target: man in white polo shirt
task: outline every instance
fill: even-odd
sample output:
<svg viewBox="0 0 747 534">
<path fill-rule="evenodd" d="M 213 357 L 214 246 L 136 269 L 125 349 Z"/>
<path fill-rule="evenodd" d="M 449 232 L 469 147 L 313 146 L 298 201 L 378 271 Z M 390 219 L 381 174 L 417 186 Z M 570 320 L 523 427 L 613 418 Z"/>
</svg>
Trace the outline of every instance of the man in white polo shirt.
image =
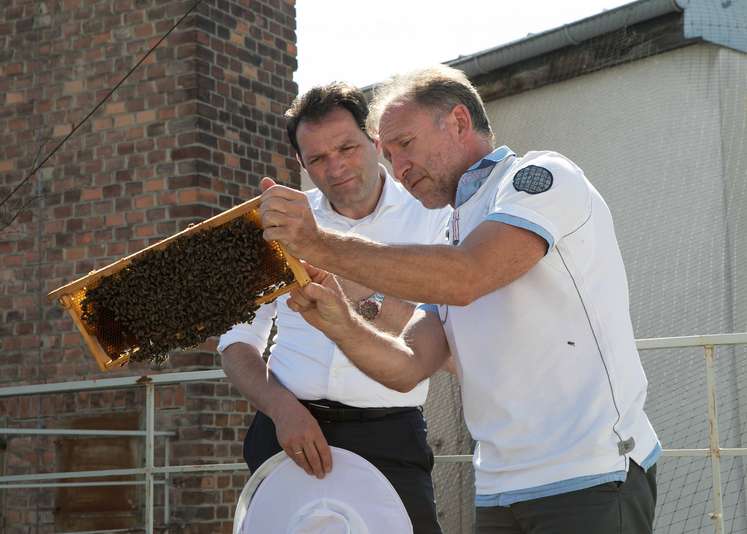
<svg viewBox="0 0 747 534">
<path fill-rule="evenodd" d="M 426 380 L 407 393 L 394 391 L 367 377 L 322 333 L 311 327 L 286 305 L 287 296 L 260 308 L 253 323 L 236 325 L 221 337 L 218 348 L 227 377 L 258 410 L 244 441 L 244 457 L 252 471 L 281 449 L 309 474 L 322 477 L 332 469 L 329 445 L 345 448 L 367 459 L 387 477 L 399 494 L 412 521 L 415 533 L 441 533 L 437 520 L 431 476 L 433 454 L 426 441 L 426 424 L 421 410 L 429 385 Z M 356 235 L 387 243 L 444 243 L 450 209 L 426 210 L 397 183 L 378 162 L 378 149 L 364 129 L 369 107 L 362 92 L 348 84 L 337 83 L 315 88 L 295 100 L 286 115 L 289 138 L 300 161 L 318 189 L 299 194 L 305 205 L 311 206 L 315 223 L 344 235 Z M 384 330 L 398 335 L 413 313 L 414 305 L 352 283 L 344 283 L 346 296 L 364 318 Z M 262 358 L 275 317 L 278 332 L 267 365 Z"/>
<path fill-rule="evenodd" d="M 480 97 L 461 71 L 439 66 L 394 79 L 379 94 L 373 123 L 396 176 L 426 207 L 454 206 L 448 245 L 388 246 L 320 230 L 309 223 L 308 210 L 293 191 L 264 180 L 262 212 L 266 238 L 281 240 L 291 252 L 324 269 L 404 299 L 430 303 L 417 312 L 400 337 L 384 334 L 356 317 L 341 297 L 334 275 L 312 268 L 314 283 L 294 293 L 288 305 L 329 336 L 361 370 L 391 388 L 408 392 L 454 354 L 461 382 L 466 423 L 477 443 L 474 458 L 476 482 L 477 532 L 511 534 L 642 534 L 651 532 L 656 498 L 655 463 L 662 449 L 643 409 L 647 383 L 635 345 L 629 310 L 627 281 L 608 206 L 578 166 L 555 152 L 530 152 L 520 158 L 505 146 L 494 150 L 492 132 Z"/>
</svg>

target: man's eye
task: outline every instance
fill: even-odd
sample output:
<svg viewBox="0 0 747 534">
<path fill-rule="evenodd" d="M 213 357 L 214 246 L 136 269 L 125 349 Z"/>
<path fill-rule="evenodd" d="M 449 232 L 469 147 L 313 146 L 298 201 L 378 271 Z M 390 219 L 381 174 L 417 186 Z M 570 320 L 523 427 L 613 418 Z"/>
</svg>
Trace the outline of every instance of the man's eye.
<svg viewBox="0 0 747 534">
<path fill-rule="evenodd" d="M 355 146 L 353 145 L 347 145 L 342 148 L 342 151 L 346 151 L 346 152 L 351 150 L 355 148 Z"/>
<path fill-rule="evenodd" d="M 413 138 L 410 138 L 403 140 L 400 142 L 400 146 L 404 148 L 408 146 L 411 142 Z"/>
</svg>

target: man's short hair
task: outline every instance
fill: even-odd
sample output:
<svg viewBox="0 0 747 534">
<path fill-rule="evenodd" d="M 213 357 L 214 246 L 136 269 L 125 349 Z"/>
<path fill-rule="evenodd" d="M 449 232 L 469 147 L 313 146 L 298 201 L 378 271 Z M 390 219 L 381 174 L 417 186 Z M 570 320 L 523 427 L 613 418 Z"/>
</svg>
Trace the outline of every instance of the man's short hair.
<svg viewBox="0 0 747 534">
<path fill-rule="evenodd" d="M 334 82 L 327 85 L 314 87 L 294 100 L 290 107 L 285 113 L 287 133 L 290 141 L 298 156 L 302 158 L 296 135 L 298 127 L 303 120 L 310 121 L 319 121 L 336 108 L 340 107 L 350 112 L 359 128 L 368 138 L 368 133 L 366 129 L 366 122 L 369 112 L 367 99 L 360 89 L 344 82 Z"/>
<path fill-rule="evenodd" d="M 369 135 L 374 136 L 378 135 L 378 122 L 388 105 L 396 101 L 413 102 L 419 105 L 446 113 L 450 112 L 456 105 L 462 104 L 468 109 L 472 121 L 473 129 L 492 140 L 493 134 L 482 99 L 463 71 L 442 65 L 438 65 L 392 77 L 377 88 L 372 103 L 367 125 Z"/>
</svg>

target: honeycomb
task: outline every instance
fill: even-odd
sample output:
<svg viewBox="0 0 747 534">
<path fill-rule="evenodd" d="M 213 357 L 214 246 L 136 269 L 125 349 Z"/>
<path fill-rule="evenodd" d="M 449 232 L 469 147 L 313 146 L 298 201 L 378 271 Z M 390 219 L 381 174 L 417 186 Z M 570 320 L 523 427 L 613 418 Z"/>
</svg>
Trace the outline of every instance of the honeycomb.
<svg viewBox="0 0 747 534">
<path fill-rule="evenodd" d="M 250 215 L 245 215 L 218 226 L 177 237 L 165 248 L 147 250 L 137 256 L 124 268 L 97 281 L 72 294 L 71 304 L 89 335 L 93 336 L 112 360 L 125 356 L 134 361 L 149 361 L 162 365 L 172 349 L 193 347 L 210 337 L 220 335 L 238 322 L 252 322 L 257 307 L 256 300 L 292 283 L 295 276 L 286 262 L 278 244 L 266 242 L 262 237 L 262 228 L 256 224 Z"/>
</svg>

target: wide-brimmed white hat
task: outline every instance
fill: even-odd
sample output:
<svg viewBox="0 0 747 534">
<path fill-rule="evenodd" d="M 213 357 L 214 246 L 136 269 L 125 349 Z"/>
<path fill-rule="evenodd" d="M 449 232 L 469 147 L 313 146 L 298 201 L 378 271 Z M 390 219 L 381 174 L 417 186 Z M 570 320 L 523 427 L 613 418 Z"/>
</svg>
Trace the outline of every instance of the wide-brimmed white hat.
<svg viewBox="0 0 747 534">
<path fill-rule="evenodd" d="M 402 502 L 392 485 L 379 470 L 363 458 L 347 450 L 331 447 L 333 467 L 331 472 L 321 480 L 307 474 L 282 452 L 271 458 L 255 472 L 242 493 L 237 507 L 234 533 L 251 534 L 409 534 L 413 532 L 412 525 Z M 262 484 L 254 491 L 260 480 Z"/>
</svg>

